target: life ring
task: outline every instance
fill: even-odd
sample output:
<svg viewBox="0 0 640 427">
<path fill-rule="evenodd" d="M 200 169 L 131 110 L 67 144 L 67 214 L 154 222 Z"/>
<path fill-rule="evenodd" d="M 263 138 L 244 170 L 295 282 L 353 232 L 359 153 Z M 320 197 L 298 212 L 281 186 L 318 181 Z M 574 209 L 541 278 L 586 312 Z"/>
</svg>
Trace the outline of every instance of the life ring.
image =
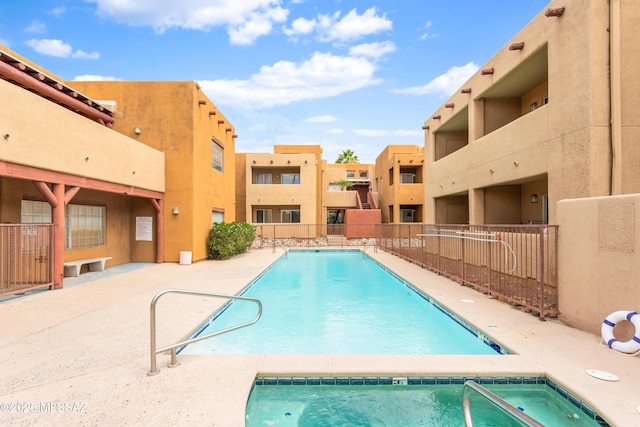
<svg viewBox="0 0 640 427">
<path fill-rule="evenodd" d="M 602 337 L 609 347 L 617 351 L 625 353 L 635 353 L 640 352 L 640 315 L 634 311 L 625 311 L 623 310 L 614 312 L 607 316 L 603 322 L 601 329 Z M 613 334 L 613 329 L 616 323 L 624 320 L 628 320 L 635 326 L 635 333 L 632 339 L 624 342 L 618 341 Z"/>
</svg>

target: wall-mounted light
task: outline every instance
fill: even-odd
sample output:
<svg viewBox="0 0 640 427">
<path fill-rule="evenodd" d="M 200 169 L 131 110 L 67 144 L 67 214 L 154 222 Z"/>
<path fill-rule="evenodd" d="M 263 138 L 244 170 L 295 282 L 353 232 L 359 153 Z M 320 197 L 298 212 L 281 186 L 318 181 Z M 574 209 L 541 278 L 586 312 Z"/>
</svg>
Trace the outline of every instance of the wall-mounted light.
<svg viewBox="0 0 640 427">
<path fill-rule="evenodd" d="M 536 194 L 532 194 L 530 197 L 530 203 L 534 204 L 537 203 L 538 203 L 538 195 Z"/>
<path fill-rule="evenodd" d="M 177 207 L 173 207 L 172 211 L 173 215 L 178 215 L 179 213 L 179 208 Z"/>
<path fill-rule="evenodd" d="M 138 135 L 141 134 L 141 128 L 138 126 L 137 125 L 134 129 L 134 133 Z"/>
</svg>

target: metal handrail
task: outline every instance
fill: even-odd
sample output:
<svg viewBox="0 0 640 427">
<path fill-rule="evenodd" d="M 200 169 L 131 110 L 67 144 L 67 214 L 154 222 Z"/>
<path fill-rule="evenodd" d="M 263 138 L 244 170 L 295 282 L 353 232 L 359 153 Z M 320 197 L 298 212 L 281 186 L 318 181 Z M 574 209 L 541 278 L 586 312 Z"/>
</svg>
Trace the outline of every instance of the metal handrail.
<svg viewBox="0 0 640 427">
<path fill-rule="evenodd" d="M 516 270 L 517 262 L 517 257 L 514 250 L 507 242 L 496 237 L 495 233 L 483 232 L 473 232 L 443 229 L 442 229 L 429 230 L 435 233 L 416 234 L 416 237 L 444 237 L 492 243 L 497 243 L 503 246 L 505 250 L 505 269 L 510 273 Z M 508 261 L 508 254 L 507 250 L 510 251 L 513 257 L 513 267 L 509 270 Z M 472 237 L 474 236 L 480 236 L 478 237 Z"/>
<path fill-rule="evenodd" d="M 369 247 L 374 247 L 374 252 L 377 253 L 377 247 L 378 249 L 377 242 L 374 238 L 372 243 L 371 239 L 367 240 L 365 244 L 364 243 L 364 248 L 362 249 L 362 253 L 363 259 L 365 254 L 365 253 Z"/>
<path fill-rule="evenodd" d="M 276 250 L 276 246 L 278 246 L 282 248 L 284 250 L 285 254 L 285 258 L 288 258 L 288 250 L 286 246 L 282 242 L 278 240 L 274 240 L 273 243 L 273 252 L 274 254 Z"/>
<path fill-rule="evenodd" d="M 193 290 L 173 289 L 165 289 L 157 294 L 152 300 L 150 306 L 150 340 L 151 358 L 149 375 L 156 375 L 159 371 L 156 367 L 156 355 L 171 349 L 171 363 L 167 366 L 172 367 L 178 366 L 177 360 L 176 349 L 183 346 L 247 326 L 251 325 L 257 322 L 261 316 L 262 312 L 262 304 L 259 299 L 246 297 L 225 295 Z M 251 321 L 217 331 L 206 335 L 193 338 L 160 348 L 156 348 L 156 305 L 161 296 L 170 293 L 175 293 L 213 297 L 251 301 L 258 305 L 258 312 L 255 318 Z"/>
<path fill-rule="evenodd" d="M 519 422 L 528 427 L 545 427 L 545 426 L 510 404 L 498 396 L 471 380 L 467 380 L 464 384 L 463 389 L 463 400 L 462 404 L 465 424 L 466 427 L 473 427 L 470 404 L 470 392 L 475 391 L 485 398 L 497 408 Z"/>
</svg>

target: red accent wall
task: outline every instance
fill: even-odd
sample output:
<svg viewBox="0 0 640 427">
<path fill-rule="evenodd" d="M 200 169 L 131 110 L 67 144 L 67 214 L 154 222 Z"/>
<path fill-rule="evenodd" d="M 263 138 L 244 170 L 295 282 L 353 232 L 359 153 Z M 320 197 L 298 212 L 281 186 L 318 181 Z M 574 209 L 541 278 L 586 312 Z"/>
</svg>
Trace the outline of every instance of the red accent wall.
<svg viewBox="0 0 640 427">
<path fill-rule="evenodd" d="M 376 237 L 376 226 L 381 224 L 381 210 L 377 209 L 347 209 L 345 212 L 344 227 L 346 239 L 363 238 Z"/>
</svg>

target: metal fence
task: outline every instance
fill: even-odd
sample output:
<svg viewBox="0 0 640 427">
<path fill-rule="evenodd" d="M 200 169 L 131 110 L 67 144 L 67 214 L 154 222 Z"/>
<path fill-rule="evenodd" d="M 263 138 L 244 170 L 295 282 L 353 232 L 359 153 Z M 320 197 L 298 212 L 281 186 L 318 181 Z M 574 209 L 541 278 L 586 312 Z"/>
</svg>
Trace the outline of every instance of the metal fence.
<svg viewBox="0 0 640 427">
<path fill-rule="evenodd" d="M 476 290 L 522 307 L 541 318 L 558 315 L 557 268 L 557 239 L 558 227 L 553 225 L 447 225 L 405 223 L 401 224 L 360 225 L 346 224 L 312 225 L 298 224 L 257 224 L 254 248 L 275 248 L 276 244 L 288 247 L 349 247 L 369 245 L 373 242 L 380 248 Z"/>
<path fill-rule="evenodd" d="M 0 224 L 0 295 L 19 294 L 32 289 L 53 286 L 53 224 Z"/>
</svg>

